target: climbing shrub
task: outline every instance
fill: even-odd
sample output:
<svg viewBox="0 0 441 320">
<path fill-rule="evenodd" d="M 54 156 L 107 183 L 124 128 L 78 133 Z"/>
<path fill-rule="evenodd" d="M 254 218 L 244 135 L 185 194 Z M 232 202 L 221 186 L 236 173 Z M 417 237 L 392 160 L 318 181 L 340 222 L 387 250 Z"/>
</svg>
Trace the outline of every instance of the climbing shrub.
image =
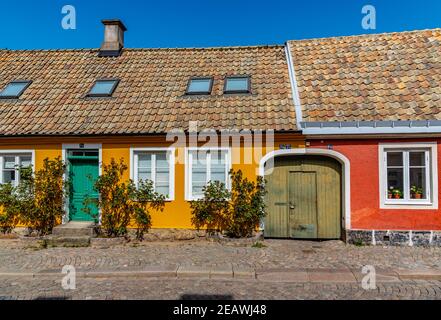
<svg viewBox="0 0 441 320">
<path fill-rule="evenodd" d="M 240 169 L 239 171 L 230 171 L 231 185 L 231 198 L 229 208 L 229 223 L 226 229 L 227 235 L 231 237 L 249 237 L 259 224 L 261 220 L 266 214 L 265 210 L 264 197 L 266 192 L 264 186 L 264 179 L 258 175 L 256 183 L 248 180 L 249 179 L 243 177 L 243 173 Z"/>
<path fill-rule="evenodd" d="M 65 213 L 64 206 L 64 197 L 67 191 L 66 185 L 63 179 L 66 167 L 60 156 L 52 160 L 44 159 L 42 169 L 38 170 L 33 174 L 31 168 L 24 168 L 20 169 L 20 182 L 18 188 L 19 201 L 21 204 L 20 213 L 22 222 L 32 231 L 36 231 L 40 235 L 45 235 L 51 233 L 55 225 L 61 222 L 62 218 Z"/>
<path fill-rule="evenodd" d="M 0 203 L 4 213 L 0 222 L 2 231 L 9 232 L 19 223 L 26 225 L 31 232 L 34 231 L 40 236 L 50 234 L 54 226 L 61 221 L 64 214 L 64 206 L 63 201 L 65 193 L 65 184 L 63 180 L 63 175 L 65 171 L 65 166 L 59 157 L 53 160 L 44 159 L 42 169 L 33 172 L 32 168 L 19 168 L 20 181 L 17 187 L 7 184 L 0 186 Z"/>
<path fill-rule="evenodd" d="M 10 233 L 16 226 L 19 222 L 19 218 L 18 205 L 16 202 L 16 198 L 14 195 L 14 187 L 9 183 L 0 185 L 0 206 L 2 211 L 0 214 L 0 232 L 5 233 Z"/>
<path fill-rule="evenodd" d="M 196 201 L 190 202 L 190 205 L 192 213 L 192 224 L 198 229 L 205 227 L 208 231 L 220 232 L 226 228 L 229 223 L 229 212 L 228 208 L 229 204 L 228 201 L 230 197 L 230 192 L 226 189 L 224 184 L 218 181 L 210 181 L 203 189 L 203 198 Z"/>
<path fill-rule="evenodd" d="M 94 184 L 94 188 L 100 195 L 99 199 L 95 199 L 89 198 L 85 200 L 86 210 L 90 214 L 90 209 L 89 204 L 94 203 L 99 207 L 101 214 L 101 228 L 107 237 L 117 237 L 127 235 L 127 228 L 132 221 L 135 225 L 137 238 L 142 240 L 144 233 L 147 232 L 151 225 L 151 220 L 150 209 L 162 211 L 165 204 L 165 197 L 154 191 L 153 185 L 151 181 L 139 181 L 138 189 L 132 180 L 123 181 L 122 177 L 124 173 L 128 168 L 122 159 L 117 163 L 112 157 L 110 164 L 103 164 L 103 174 L 98 178 Z"/>
<path fill-rule="evenodd" d="M 264 181 L 262 177 L 258 177 L 256 182 L 249 181 L 246 177 L 245 179 L 241 170 L 236 171 L 232 170 L 229 173 L 231 184 L 231 191 L 227 190 L 224 184 L 219 182 L 209 182 L 203 189 L 203 198 L 191 202 L 192 222 L 197 229 L 206 228 L 206 229 L 224 233 L 231 237 L 249 237 L 259 224 L 261 219 L 266 215 L 264 201 L 264 196 L 266 192 L 264 186 Z"/>
</svg>

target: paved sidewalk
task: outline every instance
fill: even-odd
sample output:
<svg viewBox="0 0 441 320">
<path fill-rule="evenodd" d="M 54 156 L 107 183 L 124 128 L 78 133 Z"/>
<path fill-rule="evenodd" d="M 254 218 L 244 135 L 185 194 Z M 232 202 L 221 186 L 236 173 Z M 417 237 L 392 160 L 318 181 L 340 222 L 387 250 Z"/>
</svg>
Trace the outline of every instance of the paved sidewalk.
<svg viewBox="0 0 441 320">
<path fill-rule="evenodd" d="M 153 265 L 168 265 L 214 267 L 222 268 L 226 265 L 239 266 L 257 270 L 272 269 L 360 269 L 366 265 L 371 265 L 378 269 L 441 269 L 441 248 L 433 247 L 429 248 L 419 247 L 391 247 L 371 246 L 359 247 L 345 244 L 339 241 L 314 242 L 310 241 L 274 240 L 265 240 L 262 249 L 249 246 L 233 246 L 204 241 L 158 242 L 146 242 L 141 245 L 134 246 L 130 244 L 101 249 L 92 247 L 82 248 L 54 248 L 35 250 L 21 248 L 19 241 L 7 240 L 0 240 L 0 272 L 36 272 L 47 269 L 60 269 L 65 265 L 71 265 L 84 270 L 124 270 L 128 268 L 140 268 Z"/>
</svg>

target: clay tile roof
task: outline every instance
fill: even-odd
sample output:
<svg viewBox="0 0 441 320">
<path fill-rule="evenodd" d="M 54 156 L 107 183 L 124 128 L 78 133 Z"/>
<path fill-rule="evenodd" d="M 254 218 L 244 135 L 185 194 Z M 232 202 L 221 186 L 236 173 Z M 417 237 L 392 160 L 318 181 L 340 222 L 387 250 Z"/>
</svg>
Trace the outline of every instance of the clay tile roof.
<svg viewBox="0 0 441 320">
<path fill-rule="evenodd" d="M 441 29 L 383 34 L 291 41 L 289 43 L 297 80 L 303 115 L 303 121 L 330 121 L 425 120 L 441 119 Z"/>
<path fill-rule="evenodd" d="M 194 49 L 125 49 L 120 57 L 98 57 L 98 49 L 22 51 L 0 50 L 0 90 L 12 80 L 32 80 L 32 84 L 17 101 L 0 99 L 0 135 L 79 135 L 164 133 L 174 129 L 188 130 L 189 121 L 198 121 L 198 129 L 211 128 L 219 130 L 226 129 L 297 130 L 284 46 L 259 46 Z M 224 79 L 226 75 L 251 75 L 252 94 L 223 95 Z M 185 96 L 188 79 L 193 76 L 214 76 L 213 90 L 210 96 Z M 85 97 L 95 80 L 101 78 L 117 78 L 121 80 L 112 97 L 102 98 Z"/>
</svg>

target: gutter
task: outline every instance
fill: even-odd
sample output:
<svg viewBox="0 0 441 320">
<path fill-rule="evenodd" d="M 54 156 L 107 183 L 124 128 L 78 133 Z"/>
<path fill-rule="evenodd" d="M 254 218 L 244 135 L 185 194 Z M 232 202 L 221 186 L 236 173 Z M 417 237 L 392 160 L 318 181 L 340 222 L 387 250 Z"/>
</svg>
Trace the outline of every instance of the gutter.
<svg viewBox="0 0 441 320">
<path fill-rule="evenodd" d="M 301 125 L 302 131 L 304 135 L 349 135 L 372 134 L 416 134 L 441 133 L 441 120 L 417 120 L 413 121 L 363 121 L 335 122 L 302 122 Z"/>
<path fill-rule="evenodd" d="M 303 120 L 302 112 L 298 88 L 293 62 L 290 49 L 290 45 L 287 41 L 285 47 L 285 52 L 287 60 L 288 69 L 290 81 L 292 92 L 294 107 L 295 105 L 296 123 L 296 124 L 298 130 L 302 129 L 301 124 Z"/>
</svg>

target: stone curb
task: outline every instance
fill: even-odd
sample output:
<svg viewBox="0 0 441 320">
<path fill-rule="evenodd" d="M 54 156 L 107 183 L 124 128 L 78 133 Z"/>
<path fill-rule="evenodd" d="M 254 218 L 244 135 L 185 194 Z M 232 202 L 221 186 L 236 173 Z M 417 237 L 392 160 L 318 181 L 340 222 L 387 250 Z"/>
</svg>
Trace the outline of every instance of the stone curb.
<svg viewBox="0 0 441 320">
<path fill-rule="evenodd" d="M 356 283 L 361 281 L 365 275 L 360 270 L 340 269 L 295 269 L 291 270 L 281 269 L 277 269 L 255 270 L 251 268 L 226 266 L 219 266 L 208 268 L 200 266 L 190 266 L 167 265 L 163 266 L 148 266 L 134 270 L 121 270 L 77 271 L 76 276 L 83 278 L 126 278 L 130 277 L 141 278 L 170 278 L 178 279 L 182 278 L 205 279 L 234 280 L 255 280 L 265 282 L 308 283 Z M 441 270 L 434 269 L 408 270 L 391 270 L 377 270 L 377 282 L 400 282 L 408 280 L 436 280 L 441 281 Z M 63 277 L 64 275 L 61 270 L 55 269 L 48 269 L 35 272 L 0 272 L 0 277 L 30 277 L 34 278 L 43 277 Z"/>
<path fill-rule="evenodd" d="M 396 270 L 397 273 L 399 278 L 403 280 L 441 280 L 441 270 L 433 269 L 417 269 L 411 270 L 400 269 Z"/>
</svg>

